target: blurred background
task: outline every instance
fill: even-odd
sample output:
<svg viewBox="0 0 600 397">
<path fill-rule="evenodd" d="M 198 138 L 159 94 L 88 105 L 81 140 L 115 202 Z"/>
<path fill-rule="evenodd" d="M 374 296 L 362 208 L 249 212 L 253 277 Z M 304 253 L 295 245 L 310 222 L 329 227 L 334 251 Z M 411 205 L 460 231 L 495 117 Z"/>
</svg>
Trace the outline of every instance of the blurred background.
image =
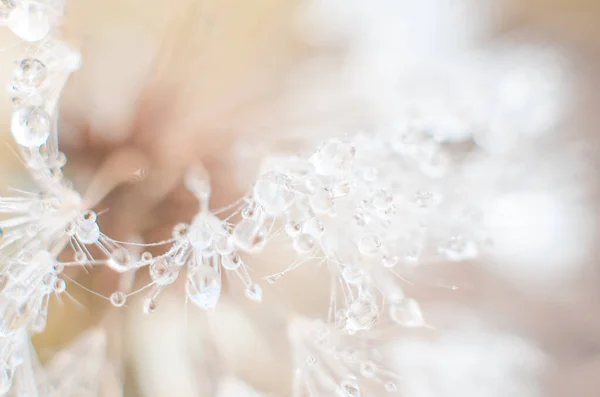
<svg viewBox="0 0 600 397">
<path fill-rule="evenodd" d="M 63 37 L 83 54 L 83 67 L 68 81 L 61 105 L 61 146 L 69 160 L 66 172 L 82 192 L 110 157 L 123 149 L 143 154 L 144 179 L 114 190 L 101 205 L 111 210 L 102 216 L 102 230 L 118 240 L 134 235 L 150 240 L 165 238 L 174 224 L 188 219 L 197 211 L 193 199 L 180 185 L 184 171 L 200 159 L 211 173 L 215 191 L 212 205 L 217 208 L 238 198 L 253 181 L 262 157 L 294 148 L 311 147 L 324 134 L 386 117 L 390 111 L 384 77 L 395 74 L 394 66 L 408 77 L 419 62 L 437 63 L 479 49 L 501 52 L 503 43 L 533 44 L 556 51 L 569 66 L 568 108 L 552 144 L 536 147 L 540 161 L 554 164 L 558 147 L 570 149 L 557 182 L 585 185 L 584 223 L 565 223 L 564 235 L 576 235 L 582 229 L 597 230 L 600 111 L 600 2 L 593 0 L 404 1 L 396 10 L 387 1 L 315 3 L 291 0 L 171 0 L 75 0 L 67 2 Z M 490 396 L 597 396 L 600 386 L 600 282 L 595 243 L 586 245 L 559 265 L 544 255 L 517 261 L 506 278 L 483 266 L 461 266 L 433 271 L 469 287 L 457 292 L 415 291 L 426 302 L 437 302 L 430 313 L 442 324 L 456 324 L 438 341 L 412 333 L 408 342 L 399 341 L 396 367 L 408 374 L 407 397 Z M 102 381 L 105 396 L 119 395 L 122 388 L 125 396 L 252 396 L 247 386 L 218 382 L 233 375 L 269 395 L 285 395 L 292 377 L 283 319 L 274 320 L 267 313 L 285 306 L 305 315 L 321 315 L 327 287 L 311 280 L 319 279 L 319 271 L 304 271 L 275 287 L 260 309 L 231 295 L 216 313 L 205 314 L 182 305 L 182 289 L 162 298 L 158 312 L 146 317 L 137 301 L 124 310 L 111 309 L 107 302 L 74 285 L 68 289 L 79 304 L 67 300 L 52 303 L 48 330 L 35 340 L 42 362 L 87 328 L 100 323 L 109 329 L 110 356 L 122 364 L 126 375 L 114 382 Z M 27 188 L 31 184 L 12 147 L 9 126 L 11 104 L 9 94 L 0 96 L 0 133 L 5 144 L 0 146 L 0 186 Z M 6 28 L 0 31 L 0 80 L 8 84 L 14 61 L 22 48 Z M 100 268 L 77 278 L 84 286 L 108 295 L 122 280 Z M 287 253 L 269 252 L 252 264 L 262 273 L 276 270 Z M 398 58 L 386 50 L 390 63 L 377 49 L 386 49 L 386 39 L 398 44 Z M 506 332 L 535 342 L 525 348 L 501 335 Z M 571 244 L 569 239 L 559 232 L 552 245 Z M 392 65 L 370 77 L 365 73 L 382 64 Z M 536 375 L 532 384 L 519 379 Z M 397 26 L 410 26 L 404 34 Z M 142 286 L 145 274 L 135 281 Z"/>
</svg>

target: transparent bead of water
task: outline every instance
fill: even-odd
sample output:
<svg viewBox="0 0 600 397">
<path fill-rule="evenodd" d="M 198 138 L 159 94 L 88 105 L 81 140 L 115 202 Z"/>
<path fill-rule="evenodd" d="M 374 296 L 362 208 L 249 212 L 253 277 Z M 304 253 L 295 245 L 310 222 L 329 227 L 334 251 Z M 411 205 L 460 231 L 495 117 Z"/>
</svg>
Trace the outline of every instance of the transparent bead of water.
<svg viewBox="0 0 600 397">
<path fill-rule="evenodd" d="M 355 285 L 358 285 L 362 283 L 363 271 L 359 268 L 355 266 L 347 266 L 343 268 L 342 273 L 342 277 L 347 283 Z"/>
<path fill-rule="evenodd" d="M 310 159 L 317 173 L 324 175 L 330 175 L 334 176 L 338 175 L 342 175 L 352 171 L 354 164 L 355 148 L 350 144 L 337 139 L 330 139 L 319 146 L 317 151 Z"/>
<path fill-rule="evenodd" d="M 215 232 L 213 228 L 207 219 L 203 218 L 195 221 L 189 228 L 187 235 L 188 239 L 194 248 L 200 250 L 204 250 L 212 244 L 214 238 Z"/>
<path fill-rule="evenodd" d="M 373 299 L 360 297 L 351 303 L 348 309 L 345 329 L 351 334 L 355 333 L 359 331 L 371 329 L 378 319 L 379 311 Z"/>
<path fill-rule="evenodd" d="M 111 304 L 116 307 L 121 307 L 125 305 L 127 298 L 126 294 L 124 292 L 120 291 L 116 291 L 111 294 L 110 299 Z"/>
<path fill-rule="evenodd" d="M 175 225 L 172 231 L 172 238 L 176 240 L 185 238 L 188 232 L 188 225 L 184 223 L 177 223 L 179 224 Z"/>
<path fill-rule="evenodd" d="M 188 274 L 188 278 L 186 284 L 186 293 L 189 299 L 199 307 L 205 310 L 213 310 L 216 306 L 220 297 L 222 288 L 221 275 L 218 271 L 213 268 L 208 266 L 204 266 L 195 271 L 191 274 Z"/>
<path fill-rule="evenodd" d="M 263 248 L 266 242 L 267 234 L 266 228 L 264 224 L 253 219 L 244 219 L 235 226 L 232 234 L 233 240 L 236 246 L 244 251 L 251 252 L 258 252 Z"/>
<path fill-rule="evenodd" d="M 313 237 L 306 233 L 302 233 L 293 238 L 293 246 L 296 252 L 301 253 L 306 253 L 312 251 L 315 247 L 315 241 Z"/>
<path fill-rule="evenodd" d="M 14 73 L 14 77 L 16 86 L 20 91 L 29 92 L 38 88 L 44 81 L 47 75 L 47 71 L 45 65 L 40 60 L 33 58 L 24 58 L 19 64 Z"/>
<path fill-rule="evenodd" d="M 152 259 L 153 257 L 151 252 L 146 251 L 144 252 L 143 252 L 141 256 L 141 260 L 145 262 L 150 262 Z"/>
<path fill-rule="evenodd" d="M 399 260 L 398 256 L 385 254 L 382 258 L 382 263 L 384 267 L 389 268 L 393 268 L 397 264 Z"/>
<path fill-rule="evenodd" d="M 230 236 L 228 235 L 220 235 L 216 237 L 214 243 L 216 251 L 221 255 L 229 255 L 235 250 L 235 246 Z"/>
<path fill-rule="evenodd" d="M 316 239 L 318 239 L 324 234 L 325 228 L 322 222 L 318 219 L 314 218 L 310 218 L 304 222 L 302 228 L 302 232 L 308 234 Z"/>
<path fill-rule="evenodd" d="M 348 180 L 344 180 L 339 182 L 334 186 L 333 193 L 336 198 L 340 198 L 349 196 L 350 195 L 355 192 L 356 188 L 356 184 L 353 182 Z"/>
<path fill-rule="evenodd" d="M 20 145 L 31 149 L 38 148 L 47 142 L 50 135 L 51 125 L 51 117 L 42 107 L 27 107 L 16 110 L 13 114 L 11 122 L 11 130 L 14 140 Z"/>
<path fill-rule="evenodd" d="M 249 286 L 245 289 L 245 294 L 247 298 L 253 301 L 257 302 L 261 302 L 262 300 L 262 289 L 258 284 L 254 284 Z"/>
<path fill-rule="evenodd" d="M 165 257 L 160 257 L 150 264 L 149 269 L 150 277 L 157 285 L 164 286 L 172 284 L 177 278 L 179 273 L 178 267 Z"/>
<path fill-rule="evenodd" d="M 358 249 L 361 254 L 367 256 L 371 256 L 377 254 L 381 248 L 381 241 L 377 236 L 373 235 L 366 235 L 361 238 L 358 243 Z"/>
<path fill-rule="evenodd" d="M 377 370 L 377 366 L 371 361 L 365 361 L 360 364 L 360 371 L 361 375 L 367 378 L 371 378 L 375 377 Z"/>
<path fill-rule="evenodd" d="M 242 264 L 243 263 L 240 257 L 237 253 L 233 252 L 231 254 L 227 255 L 223 255 L 221 258 L 221 264 L 223 268 L 230 271 L 234 271 L 238 269 Z"/>
<path fill-rule="evenodd" d="M 157 307 L 157 304 L 155 300 L 149 297 L 144 300 L 144 312 L 148 314 L 154 313 Z"/>
<path fill-rule="evenodd" d="M 345 379 L 341 381 L 336 389 L 336 393 L 337 397 L 360 397 L 361 393 L 359 384 L 353 379 Z"/>
<path fill-rule="evenodd" d="M 389 381 L 384 384 L 384 387 L 387 392 L 396 392 L 397 390 L 397 385 L 393 382 Z"/>
<path fill-rule="evenodd" d="M 108 261 L 108 266 L 112 269 L 118 272 L 123 272 L 128 271 L 132 262 L 132 258 L 129 252 L 123 247 L 119 247 L 112 251 L 110 257 Z"/>
<path fill-rule="evenodd" d="M 100 235 L 100 229 L 98 225 L 95 220 L 87 219 L 83 219 L 78 226 L 76 233 L 76 236 L 81 243 L 86 244 L 93 244 L 99 241 Z"/>
<path fill-rule="evenodd" d="M 315 213 L 319 214 L 323 214 L 332 213 L 335 207 L 335 203 L 334 199 L 329 191 L 325 188 L 319 188 L 313 192 L 309 199 L 309 203 L 311 208 Z"/>
<path fill-rule="evenodd" d="M 380 190 L 376 192 L 372 198 L 372 203 L 375 208 L 379 210 L 384 210 L 388 208 L 392 205 L 393 201 L 393 197 L 390 193 L 385 190 Z"/>
<path fill-rule="evenodd" d="M 417 301 L 411 298 L 404 298 L 398 302 L 394 302 L 389 305 L 389 314 L 391 319 L 398 324 L 404 327 L 421 327 L 425 325 L 425 323 L 420 306 Z"/>
<path fill-rule="evenodd" d="M 281 214 L 291 206 L 295 197 L 295 192 L 293 188 L 291 179 L 284 174 L 275 172 L 269 172 L 260 177 L 254 186 L 254 198 L 257 204 L 268 214 L 274 216 Z"/>
<path fill-rule="evenodd" d="M 289 235 L 287 236 L 293 237 L 299 234 L 302 230 L 302 225 L 299 221 L 289 220 L 285 225 L 285 232 Z"/>
<path fill-rule="evenodd" d="M 55 281 L 54 287 L 54 291 L 58 294 L 63 293 L 66 289 L 66 284 L 65 280 L 58 278 Z"/>
<path fill-rule="evenodd" d="M 10 12 L 7 23 L 10 30 L 18 37 L 25 41 L 34 42 L 44 39 L 51 30 L 50 19 L 46 8 L 33 2 L 22 1 L 17 3 L 14 9 Z"/>
</svg>

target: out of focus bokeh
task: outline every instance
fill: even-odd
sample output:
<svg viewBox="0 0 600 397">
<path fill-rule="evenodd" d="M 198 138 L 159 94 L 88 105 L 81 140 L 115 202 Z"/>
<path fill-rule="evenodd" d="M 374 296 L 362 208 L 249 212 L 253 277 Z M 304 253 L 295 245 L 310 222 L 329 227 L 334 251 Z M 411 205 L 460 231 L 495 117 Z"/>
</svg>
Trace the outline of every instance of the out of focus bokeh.
<svg viewBox="0 0 600 397">
<path fill-rule="evenodd" d="M 548 72 L 562 83 L 536 95 L 525 116 L 535 115 L 526 143 L 501 131 L 476 141 L 491 152 L 512 150 L 495 183 L 521 184 L 534 192 L 501 201 L 497 223 L 513 221 L 519 226 L 509 233 L 495 235 L 496 257 L 474 264 L 432 267 L 424 277 L 458 285 L 458 290 L 410 287 L 443 332 L 413 331 L 393 345 L 394 367 L 405 381 L 402 391 L 406 397 L 484 396 L 489 397 L 596 397 L 600 389 L 600 270 L 596 240 L 599 223 L 600 129 L 600 1 L 591 0 L 397 1 L 391 1 L 206 0 L 67 0 L 63 38 L 83 54 L 83 66 L 68 81 L 61 100 L 60 144 L 68 159 L 65 171 L 82 193 L 96 179 L 132 167 L 144 174 L 115 188 L 102 203 L 101 230 L 119 240 L 135 235 L 149 242 L 169 238 L 173 225 L 191 218 L 198 208 L 181 183 L 186 170 L 200 160 L 210 172 L 214 191 L 212 206 L 222 207 L 239 198 L 253 182 L 265 157 L 311 147 L 325 135 L 392 118 L 395 111 L 396 85 L 406 88 L 410 95 L 432 95 L 438 101 L 423 112 L 444 118 L 460 94 L 478 89 L 477 68 L 510 68 L 512 60 L 531 57 L 536 89 L 543 86 Z M 109 329 L 109 356 L 122 364 L 124 375 L 103 381 L 102 395 L 147 396 L 250 396 L 258 389 L 266 395 L 287 395 L 292 376 L 284 316 L 270 316 L 279 311 L 320 317 L 326 310 L 328 281 L 323 281 L 323 269 L 305 268 L 271 287 L 261 307 L 237 299 L 235 291 L 228 291 L 218 311 L 207 314 L 185 304 L 183 284 L 165 294 L 156 313 L 145 315 L 138 300 L 119 310 L 85 288 L 107 295 L 126 280 L 103 268 L 72 274 L 83 287 L 69 285 L 72 300 L 51 301 L 48 329 L 34 340 L 42 362 L 90 327 L 100 324 Z M 0 97 L 0 187 L 30 188 L 27 172 L 14 152 L 10 129 L 11 102 L 9 93 Z M 7 29 L 0 29 L 0 80 L 7 85 L 21 44 Z M 260 274 L 275 273 L 290 254 L 274 247 L 249 264 Z M 111 171 L 109 161 L 122 152 L 133 162 Z M 550 137 L 537 138 L 537 123 L 553 122 Z M 507 61 L 501 57 L 515 46 L 523 49 Z M 529 158 L 536 167 L 518 168 L 521 158 Z M 142 273 L 132 283 L 139 288 L 148 278 Z M 484 162 L 465 178 L 475 179 Z M 428 86 L 421 92 L 405 82 L 418 86 L 423 81 Z M 497 115 L 502 125 L 509 114 Z M 498 150 L 498 140 L 509 146 Z M 551 192 L 540 198 L 535 191 Z"/>
</svg>

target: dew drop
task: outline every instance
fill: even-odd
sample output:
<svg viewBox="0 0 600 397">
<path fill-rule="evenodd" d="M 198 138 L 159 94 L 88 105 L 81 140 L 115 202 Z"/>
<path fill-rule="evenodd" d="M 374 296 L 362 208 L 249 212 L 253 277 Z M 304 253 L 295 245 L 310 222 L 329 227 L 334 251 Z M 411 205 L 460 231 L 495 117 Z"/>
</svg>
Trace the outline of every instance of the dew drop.
<svg viewBox="0 0 600 397">
<path fill-rule="evenodd" d="M 157 304 L 155 300 L 149 297 L 144 300 L 144 312 L 148 314 L 154 313 L 157 307 Z"/>
<path fill-rule="evenodd" d="M 365 361 L 360 364 L 360 371 L 361 375 L 367 378 L 374 378 L 376 374 L 377 370 L 377 366 L 371 361 Z"/>
<path fill-rule="evenodd" d="M 254 198 L 257 204 L 269 215 L 277 215 L 282 213 L 290 207 L 295 197 L 295 192 L 290 178 L 284 174 L 275 172 L 271 172 L 262 175 L 254 185 Z"/>
<path fill-rule="evenodd" d="M 16 110 L 13 114 L 11 122 L 11 130 L 14 140 L 20 145 L 31 149 L 38 148 L 47 142 L 50 135 L 51 125 L 51 119 L 48 113 L 42 107 L 27 107 Z"/>
<path fill-rule="evenodd" d="M 21 61 L 14 74 L 15 82 L 18 88 L 23 91 L 28 92 L 37 88 L 42 84 L 46 77 L 47 73 L 46 67 L 40 60 L 33 58 L 26 58 Z"/>
<path fill-rule="evenodd" d="M 59 294 L 64 292 L 66 289 L 66 284 L 65 280 L 58 278 L 57 278 L 54 283 L 54 291 Z"/>
<path fill-rule="evenodd" d="M 178 268 L 171 261 L 164 257 L 160 257 L 150 264 L 149 269 L 150 274 L 152 281 L 161 286 L 171 285 L 178 277 Z"/>
<path fill-rule="evenodd" d="M 294 250 L 299 253 L 305 253 L 309 252 L 313 250 L 315 246 L 315 242 L 312 236 L 305 233 L 301 233 L 294 238 L 293 243 Z"/>
<path fill-rule="evenodd" d="M 262 300 L 262 289 L 258 284 L 254 284 L 252 285 L 247 287 L 245 291 L 245 294 L 247 298 L 253 301 L 257 302 L 261 302 Z"/>
<path fill-rule="evenodd" d="M 396 392 L 397 390 L 397 385 L 393 382 L 390 381 L 385 383 L 384 387 L 387 392 Z"/>
<path fill-rule="evenodd" d="M 186 286 L 186 293 L 189 299 L 199 307 L 205 310 L 214 310 L 220 297 L 222 287 L 221 274 L 213 268 L 208 266 L 203 266 L 192 273 L 188 275 Z"/>
<path fill-rule="evenodd" d="M 341 381 L 336 390 L 337 397 L 360 397 L 361 395 L 360 388 L 358 384 L 355 380 L 351 379 L 345 379 Z"/>
<path fill-rule="evenodd" d="M 312 210 L 316 213 L 321 214 L 325 214 L 333 212 L 335 208 L 335 203 L 333 198 L 329 191 L 325 188 L 319 188 L 313 192 L 309 199 L 309 203 Z"/>
<path fill-rule="evenodd" d="M 120 291 L 115 291 L 117 292 L 112 293 L 110 297 L 110 301 L 113 306 L 117 307 L 121 307 L 125 305 L 127 298 L 126 294 L 124 292 Z"/>
<path fill-rule="evenodd" d="M 119 247 L 112 251 L 110 258 L 108 262 L 108 266 L 112 269 L 118 272 L 124 272 L 129 270 L 132 259 L 130 254 L 124 247 Z"/>
<path fill-rule="evenodd" d="M 41 40 L 47 36 L 50 31 L 50 20 L 45 8 L 37 4 L 23 1 L 24 2 L 18 2 L 16 6 L 9 15 L 7 23 L 8 26 L 14 34 L 23 40 L 33 42 Z"/>
<path fill-rule="evenodd" d="M 391 303 L 389 307 L 389 314 L 391 319 L 398 324 L 404 327 L 421 327 L 425 325 L 425 323 L 420 306 L 417 301 L 411 298 L 405 298 L 397 302 Z"/>
<path fill-rule="evenodd" d="M 262 223 L 252 219 L 244 219 L 234 227 L 232 237 L 236 246 L 245 251 L 250 252 L 256 252 L 262 250 L 266 242 L 267 234 L 266 227 Z"/>
<path fill-rule="evenodd" d="M 352 170 L 354 165 L 355 149 L 351 144 L 335 139 L 330 139 L 319 146 L 317 152 L 309 159 L 318 173 L 324 175 L 339 175 L 347 173 Z"/>
<path fill-rule="evenodd" d="M 361 238 L 358 243 L 358 249 L 361 254 L 366 256 L 370 256 L 374 255 L 378 253 L 381 247 L 381 242 L 377 236 L 373 235 L 366 235 Z"/>
<path fill-rule="evenodd" d="M 231 254 L 222 256 L 221 259 L 221 264 L 223 268 L 230 271 L 234 271 L 238 269 L 242 264 L 243 263 L 240 257 L 237 253 L 233 252 Z"/>
</svg>

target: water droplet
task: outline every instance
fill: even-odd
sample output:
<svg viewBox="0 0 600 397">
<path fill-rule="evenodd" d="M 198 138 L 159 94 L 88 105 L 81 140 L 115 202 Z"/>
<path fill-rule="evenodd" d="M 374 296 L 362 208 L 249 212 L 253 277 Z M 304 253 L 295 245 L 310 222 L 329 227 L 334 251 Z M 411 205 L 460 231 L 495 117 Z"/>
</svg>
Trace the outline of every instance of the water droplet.
<svg viewBox="0 0 600 397">
<path fill-rule="evenodd" d="M 262 301 L 262 289 L 258 284 L 254 284 L 252 285 L 247 287 L 245 291 L 245 294 L 247 298 L 253 301 L 258 302 Z"/>
<path fill-rule="evenodd" d="M 270 172 L 261 176 L 255 184 L 254 189 L 254 198 L 257 204 L 268 214 L 273 215 L 277 215 L 288 209 L 291 205 L 295 197 L 295 192 L 292 185 L 291 179 L 287 176 L 281 173 L 274 172 Z"/>
<path fill-rule="evenodd" d="M 223 268 L 230 271 L 234 271 L 238 269 L 242 264 L 243 263 L 240 257 L 237 253 L 234 252 L 230 254 L 222 256 L 221 259 L 221 264 Z"/>
<path fill-rule="evenodd" d="M 216 306 L 220 297 L 222 288 L 221 275 L 218 271 L 211 267 L 207 266 L 203 266 L 187 276 L 186 291 L 188 298 L 199 307 L 205 310 L 213 310 Z"/>
<path fill-rule="evenodd" d="M 219 254 L 224 256 L 229 255 L 234 251 L 235 247 L 234 243 L 229 235 L 220 235 L 215 238 L 214 246 L 216 250 Z"/>
<path fill-rule="evenodd" d="M 345 180 L 344 180 L 337 183 L 334 188 L 333 191 L 335 197 L 338 198 L 346 197 L 353 193 L 356 189 L 356 184 L 353 182 Z"/>
<path fill-rule="evenodd" d="M 392 255 L 384 255 L 382 258 L 382 263 L 384 267 L 389 268 L 393 268 L 397 264 L 399 260 L 398 256 Z"/>
<path fill-rule="evenodd" d="M 117 292 L 112 293 L 110 297 L 110 301 L 113 306 L 117 307 L 121 307 L 125 305 L 127 298 L 126 294 L 124 292 L 120 291 L 115 291 Z"/>
<path fill-rule="evenodd" d="M 315 247 L 315 242 L 312 236 L 305 233 L 301 233 L 294 238 L 293 242 L 293 246 L 296 252 L 301 253 L 306 253 L 312 251 Z"/>
<path fill-rule="evenodd" d="M 172 284 L 177 278 L 179 273 L 178 267 L 165 257 L 160 257 L 150 264 L 149 269 L 150 275 L 153 281 L 160 286 L 164 286 Z"/>
<path fill-rule="evenodd" d="M 293 237 L 297 235 L 301 232 L 302 228 L 302 224 L 301 223 L 296 221 L 290 220 L 285 225 L 285 230 L 287 234 L 291 237 Z"/>
<path fill-rule="evenodd" d="M 130 253 L 123 247 L 119 247 L 111 252 L 111 257 L 109 258 L 108 265 L 110 268 L 118 272 L 124 272 L 129 270 L 132 260 Z"/>
<path fill-rule="evenodd" d="M 358 248 L 359 252 L 363 255 L 368 256 L 374 255 L 378 253 L 381 247 L 381 242 L 377 236 L 373 235 L 366 235 L 361 238 L 358 243 Z"/>
<path fill-rule="evenodd" d="M 404 327 L 421 327 L 425 325 L 425 323 L 420 306 L 417 301 L 411 298 L 405 298 L 397 302 L 391 303 L 389 307 L 389 314 L 391 319 L 398 324 Z"/>
<path fill-rule="evenodd" d="M 361 395 L 360 388 L 358 384 L 355 380 L 351 379 L 345 379 L 341 381 L 336 390 L 337 397 L 360 397 Z"/>
<path fill-rule="evenodd" d="M 317 361 L 315 357 L 314 356 L 310 356 L 306 358 L 306 362 L 308 365 L 312 365 L 316 364 L 316 360 Z"/>
<path fill-rule="evenodd" d="M 144 312 L 148 314 L 149 314 L 153 313 L 156 309 L 157 308 L 157 304 L 155 300 L 149 297 L 144 300 Z"/>
<path fill-rule="evenodd" d="M 13 114 L 11 122 L 11 130 L 14 140 L 20 145 L 29 148 L 37 148 L 46 143 L 50 135 L 51 125 L 51 118 L 47 112 L 41 107 L 27 107 L 16 110 Z"/>
<path fill-rule="evenodd" d="M 478 256 L 479 251 L 477 245 L 473 242 L 461 236 L 453 236 L 452 238 L 439 244 L 437 251 L 440 255 L 451 261 L 457 262 L 474 259 Z"/>
<path fill-rule="evenodd" d="M 234 227 L 232 237 L 236 246 L 245 251 L 250 252 L 256 252 L 261 250 L 266 243 L 267 233 L 266 227 L 262 223 L 252 219 L 244 219 Z"/>
<path fill-rule="evenodd" d="M 58 278 L 56 279 L 55 280 L 54 287 L 54 291 L 59 294 L 64 292 L 66 289 L 66 284 L 65 280 Z"/>
<path fill-rule="evenodd" d="M 321 214 L 332 213 L 335 208 L 335 202 L 332 196 L 329 191 L 325 188 L 319 188 L 310 196 L 309 201 L 310 206 L 312 210 L 316 213 Z"/>
<path fill-rule="evenodd" d="M 371 361 L 365 361 L 360 364 L 360 371 L 361 375 L 367 378 L 371 378 L 375 377 L 377 370 L 377 366 Z"/>
<path fill-rule="evenodd" d="M 393 392 L 397 391 L 397 385 L 393 382 L 390 381 L 385 383 L 384 387 L 387 392 Z"/>
<path fill-rule="evenodd" d="M 176 240 L 181 239 L 186 237 L 188 230 L 188 225 L 184 223 L 180 223 L 176 225 L 175 225 L 172 231 L 172 238 Z"/>
<path fill-rule="evenodd" d="M 23 40 L 33 42 L 41 40 L 47 36 L 50 31 L 50 20 L 47 12 L 47 8 L 35 3 L 22 1 L 24 2 L 18 2 L 9 15 L 7 23 L 8 26 L 14 34 Z"/>
<path fill-rule="evenodd" d="M 324 175 L 340 175 L 352 171 L 354 165 L 355 149 L 351 144 L 335 139 L 330 139 L 319 146 L 317 152 L 309 159 L 314 166 L 317 173 Z"/>
<path fill-rule="evenodd" d="M 37 88 L 42 84 L 46 77 L 47 71 L 44 64 L 40 60 L 32 58 L 26 58 L 21 61 L 16 69 L 14 74 L 15 82 L 19 90 L 28 92 Z"/>
<path fill-rule="evenodd" d="M 151 252 L 145 251 L 141 256 L 141 260 L 145 262 L 150 262 L 152 259 L 153 257 Z"/>
<path fill-rule="evenodd" d="M 321 221 L 315 218 L 311 218 L 304 222 L 302 227 L 302 231 L 316 239 L 319 239 L 325 231 L 325 227 Z"/>
<path fill-rule="evenodd" d="M 360 297 L 351 303 L 347 311 L 347 316 L 345 328 L 350 333 L 355 333 L 359 331 L 371 329 L 378 319 L 379 313 L 378 309 L 374 300 L 368 297 Z"/>
</svg>

